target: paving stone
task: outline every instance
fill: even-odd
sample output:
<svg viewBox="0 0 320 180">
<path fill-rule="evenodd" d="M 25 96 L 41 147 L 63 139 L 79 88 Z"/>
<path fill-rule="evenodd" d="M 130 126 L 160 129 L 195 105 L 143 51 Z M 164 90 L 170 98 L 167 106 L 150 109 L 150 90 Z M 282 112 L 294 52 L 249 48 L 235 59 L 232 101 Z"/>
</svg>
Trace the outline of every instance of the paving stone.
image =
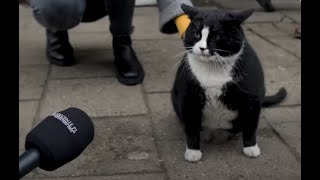
<svg viewBox="0 0 320 180">
<path fill-rule="evenodd" d="M 171 91 L 170 90 L 172 87 L 173 82 L 179 62 L 183 59 L 183 51 L 185 51 L 184 47 L 181 40 L 158 40 L 156 44 L 154 41 L 137 41 L 136 44 L 137 55 L 141 61 L 143 65 L 146 72 L 146 75 L 144 83 L 145 88 L 147 92 Z M 160 47 L 166 47 L 164 48 L 158 48 Z"/>
<path fill-rule="evenodd" d="M 20 6 L 19 7 L 19 65 L 27 65 L 44 64 L 48 64 L 48 62 L 45 56 L 46 39 L 45 38 L 45 29 L 38 23 L 36 21 L 33 17 L 32 13 L 32 9 L 30 7 Z"/>
<path fill-rule="evenodd" d="M 286 19 L 284 20 L 283 21 L 278 23 L 274 23 L 275 26 L 283 32 L 287 33 L 287 35 L 288 33 L 290 37 L 294 37 L 294 33 L 295 29 L 299 27 L 301 25 L 299 25 L 295 23 L 290 21 L 285 21 L 289 19 L 288 18 L 284 18 Z"/>
<path fill-rule="evenodd" d="M 243 0 L 242 1 L 222 0 L 216 0 L 215 2 L 219 5 L 223 4 L 224 8 L 228 9 L 232 9 L 236 11 L 242 10 L 246 10 L 250 8 L 255 8 L 256 6 L 256 10 L 246 21 L 246 23 L 263 23 L 280 22 L 284 17 L 285 16 L 281 13 L 277 12 L 273 12 L 271 13 L 262 11 L 262 9 L 255 1 L 243 3 Z M 215 7 L 211 8 L 214 9 L 214 8 Z M 243 7 L 238 7 L 241 6 Z"/>
<path fill-rule="evenodd" d="M 138 7 L 140 8 L 135 8 L 134 19 L 133 17 L 134 32 L 132 35 L 133 40 L 134 39 L 145 39 L 143 40 L 150 39 L 174 39 L 179 40 L 179 35 L 178 33 L 170 34 L 165 34 L 160 32 L 159 17 L 159 9 L 156 7 L 147 7 L 149 8 L 143 7 Z"/>
<path fill-rule="evenodd" d="M 165 175 L 162 173 L 156 173 L 148 174 L 142 173 L 144 174 L 126 174 L 122 175 L 104 176 L 90 176 L 86 177 L 86 176 L 79 177 L 55 178 L 49 178 L 33 179 L 36 180 L 151 180 L 149 179 L 156 180 L 163 180 L 165 179 Z"/>
<path fill-rule="evenodd" d="M 289 122 L 285 123 L 278 123 L 272 124 L 272 125 L 277 132 L 286 143 L 297 153 L 300 158 L 301 156 L 301 122 Z"/>
<path fill-rule="evenodd" d="M 97 78 L 95 79 L 83 79 L 61 80 L 53 80 L 48 82 L 48 88 L 40 108 L 40 118 L 57 111 L 63 110 L 69 107 L 76 107 L 81 109 L 88 113 L 90 116 L 95 117 L 111 116 L 130 115 L 144 114 L 147 112 L 141 91 L 141 86 L 127 86 L 121 85 L 115 78 Z"/>
<path fill-rule="evenodd" d="M 76 55 L 75 57 L 77 61 L 77 64 L 73 66 L 67 66 L 63 67 L 59 66 L 52 66 L 52 70 L 50 76 L 51 79 L 77 78 L 87 78 L 98 77 L 115 76 L 115 71 L 113 63 L 113 52 L 109 50 L 110 51 L 93 51 L 89 50 L 91 51 L 79 51 Z"/>
<path fill-rule="evenodd" d="M 288 36 L 288 34 L 284 32 L 283 32 L 278 29 L 271 23 L 258 23 L 254 24 L 247 24 L 248 28 L 261 35 L 265 37 L 278 37 L 276 38 L 283 36 Z"/>
<path fill-rule="evenodd" d="M 281 13 L 285 14 L 286 16 L 293 20 L 297 23 L 301 24 L 301 11 L 282 11 Z"/>
<path fill-rule="evenodd" d="M 32 8 L 29 6 L 19 6 L 19 28 L 20 32 L 18 33 L 28 32 L 35 35 L 44 34 L 45 33 L 45 29 L 37 22 L 33 16 Z M 35 37 L 37 36 L 33 36 Z M 24 31 L 21 31 L 22 30 Z"/>
<path fill-rule="evenodd" d="M 284 99 L 285 100 L 278 105 L 297 105 L 301 104 L 301 83 L 299 82 L 283 82 L 281 83 L 274 83 L 266 84 L 266 88 L 267 90 L 266 95 L 272 95 L 278 92 L 278 91 L 281 87 L 285 87 L 287 91 L 287 97 Z M 276 106 L 278 106 L 277 104 Z"/>
<path fill-rule="evenodd" d="M 248 30 L 248 27 L 244 25 L 242 25 L 243 30 L 246 37 L 247 36 L 254 35 L 254 33 Z"/>
<path fill-rule="evenodd" d="M 39 102 L 37 101 L 20 101 L 19 104 L 19 149 L 24 149 L 25 140 L 26 136 L 32 128 L 33 122 L 35 118 L 36 110 L 37 112 Z"/>
<path fill-rule="evenodd" d="M 110 33 L 102 32 L 94 32 L 78 33 L 70 32 L 69 35 L 69 40 L 74 49 L 75 53 L 83 51 L 95 50 L 96 51 L 101 50 L 106 51 L 112 51 L 112 37 Z"/>
<path fill-rule="evenodd" d="M 269 108 L 263 109 L 263 112 L 262 112 L 264 119 L 265 119 L 272 124 L 277 123 L 283 123 L 292 122 L 301 123 L 301 106 L 297 106 L 299 107 L 283 107 Z"/>
<path fill-rule="evenodd" d="M 300 65 L 289 67 L 285 66 L 271 67 L 265 67 L 264 70 L 265 79 L 266 83 L 271 83 L 292 82 L 301 83 L 301 63 Z"/>
<path fill-rule="evenodd" d="M 287 91 L 287 96 L 284 101 L 279 104 L 282 105 L 292 105 L 301 104 L 301 64 L 300 66 L 286 67 L 280 66 L 272 68 L 268 68 L 270 67 L 264 69 L 265 75 L 266 87 L 267 91 L 266 94 L 268 95 L 272 95 L 276 93 L 281 87 L 285 87 Z"/>
<path fill-rule="evenodd" d="M 282 48 L 301 58 L 301 40 L 291 37 L 281 37 L 273 38 L 274 37 L 268 39 Z"/>
<path fill-rule="evenodd" d="M 23 16 L 24 18 L 27 17 L 32 17 L 32 12 L 30 6 L 22 5 L 19 4 L 19 20 L 22 20 Z"/>
<path fill-rule="evenodd" d="M 42 65 L 49 64 L 45 54 L 46 43 L 45 42 L 45 37 L 44 35 L 40 35 L 36 33 L 29 32 L 27 29 L 25 32 L 23 30 L 23 34 L 19 36 L 19 64 L 20 66 L 27 65 L 36 65 L 40 64 Z"/>
<path fill-rule="evenodd" d="M 106 16 L 96 21 L 92 22 L 82 22 L 77 26 L 69 30 L 70 33 L 84 33 L 82 34 L 89 33 L 105 33 L 109 35 L 110 35 L 109 27 L 110 25 L 109 16 Z"/>
<path fill-rule="evenodd" d="M 48 67 L 47 65 L 39 65 L 37 66 L 19 67 L 19 100 L 28 100 L 32 99 L 32 100 L 36 99 L 40 99 L 45 83 L 47 77 Z"/>
<path fill-rule="evenodd" d="M 261 155 L 257 158 L 247 158 L 242 152 L 242 142 L 239 140 L 235 141 L 231 141 L 227 143 L 218 145 L 207 144 L 202 146 L 203 157 L 201 161 L 197 163 L 192 163 L 186 162 L 184 158 L 185 144 L 183 141 L 160 141 L 160 148 L 161 156 L 164 161 L 168 173 L 169 179 L 301 179 L 301 166 L 290 152 L 288 148 L 278 139 L 275 137 L 270 137 L 266 138 L 262 137 L 258 137 L 258 142 L 261 149 Z"/>
<path fill-rule="evenodd" d="M 281 20 L 281 22 L 286 23 L 295 23 L 296 25 L 295 21 L 290 18 L 286 16 Z M 276 23 L 275 22 L 275 24 L 276 24 Z"/>
<path fill-rule="evenodd" d="M 263 119 L 264 119 L 270 123 L 270 124 L 286 143 L 301 157 L 301 106 L 297 106 L 299 107 L 284 107 L 274 108 L 264 109 L 262 115 Z"/>
<path fill-rule="evenodd" d="M 299 66 L 287 67 L 280 66 L 271 68 L 267 66 L 264 70 L 265 74 L 266 87 L 267 91 L 266 94 L 268 95 L 272 95 L 276 93 L 281 87 L 285 87 L 288 93 L 287 96 L 284 101 L 279 104 L 280 105 L 294 105 L 301 104 L 301 65 Z"/>
<path fill-rule="evenodd" d="M 254 12 L 254 14 L 245 21 L 248 23 L 258 23 L 265 22 L 263 23 L 270 22 L 280 22 L 280 21 L 283 17 L 283 15 L 277 12 L 272 13 L 264 12 Z"/>
<path fill-rule="evenodd" d="M 151 134 L 151 129 L 150 120 L 142 116 L 137 116 L 135 117 L 111 118 L 105 118 L 93 119 L 95 130 L 95 136 L 93 141 L 83 152 L 79 157 L 58 169 L 53 172 L 47 172 L 40 169 L 35 170 L 29 177 L 35 178 L 52 177 L 70 177 L 74 176 L 105 175 L 111 175 L 121 173 L 148 172 L 161 172 L 161 168 L 157 156 L 157 152 Z"/>
<path fill-rule="evenodd" d="M 253 36 L 247 36 L 248 41 L 256 52 L 261 62 L 264 67 L 275 67 L 282 66 L 284 67 L 295 66 L 298 64 L 300 64 L 300 60 L 292 55 L 279 48 L 274 46 L 263 39 L 255 35 Z"/>
<path fill-rule="evenodd" d="M 211 5 L 211 4 L 215 5 L 219 5 L 219 6 L 224 8 L 241 9 L 246 9 L 253 8 L 257 11 L 264 11 L 256 1 L 257 0 L 241 0 L 237 1 L 227 0 L 218 0 L 212 1 L 204 0 L 200 0 L 201 4 L 204 5 Z M 301 9 L 301 7 L 299 3 L 299 1 L 285 0 L 276 0 L 278 1 L 273 0 L 272 3 L 276 9 L 277 11 L 285 9 L 288 10 L 297 10 Z"/>
<path fill-rule="evenodd" d="M 19 156 L 23 154 L 25 151 L 24 149 L 20 148 L 19 149 Z"/>
<path fill-rule="evenodd" d="M 151 109 L 152 119 L 154 127 L 154 132 L 156 136 L 156 138 L 161 140 L 176 139 L 184 139 L 184 135 L 181 127 L 177 117 L 173 109 L 171 98 L 169 93 L 162 93 L 160 94 L 149 94 L 148 97 L 149 104 Z"/>
</svg>

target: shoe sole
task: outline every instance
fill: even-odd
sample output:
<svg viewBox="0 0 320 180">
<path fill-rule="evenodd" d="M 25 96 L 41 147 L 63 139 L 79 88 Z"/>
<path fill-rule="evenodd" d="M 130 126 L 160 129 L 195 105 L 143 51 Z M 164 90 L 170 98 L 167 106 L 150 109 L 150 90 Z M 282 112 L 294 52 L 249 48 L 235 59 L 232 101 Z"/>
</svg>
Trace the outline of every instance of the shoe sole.
<svg viewBox="0 0 320 180">
<path fill-rule="evenodd" d="M 69 61 L 59 61 L 51 58 L 47 56 L 47 60 L 52 64 L 53 64 L 60 66 L 71 66 L 75 64 L 75 60 Z"/>
<path fill-rule="evenodd" d="M 130 86 L 141 84 L 143 82 L 145 75 L 145 73 L 141 64 L 138 62 L 139 67 L 138 72 L 139 70 L 139 76 L 136 78 L 126 78 L 120 75 L 120 74 L 116 69 L 116 76 L 119 82 L 122 84 Z"/>
</svg>

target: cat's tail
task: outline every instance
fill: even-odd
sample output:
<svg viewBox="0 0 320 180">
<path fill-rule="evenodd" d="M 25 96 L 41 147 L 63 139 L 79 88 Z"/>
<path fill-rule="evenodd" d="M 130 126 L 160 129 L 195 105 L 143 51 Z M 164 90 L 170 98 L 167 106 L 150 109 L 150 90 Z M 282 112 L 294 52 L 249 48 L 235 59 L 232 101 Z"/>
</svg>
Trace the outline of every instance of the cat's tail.
<svg viewBox="0 0 320 180">
<path fill-rule="evenodd" d="M 283 101 L 287 95 L 287 92 L 285 88 L 283 87 L 281 88 L 280 88 L 278 92 L 275 94 L 271 96 L 265 96 L 262 101 L 262 107 L 269 107 L 273 105 L 277 104 Z"/>
</svg>

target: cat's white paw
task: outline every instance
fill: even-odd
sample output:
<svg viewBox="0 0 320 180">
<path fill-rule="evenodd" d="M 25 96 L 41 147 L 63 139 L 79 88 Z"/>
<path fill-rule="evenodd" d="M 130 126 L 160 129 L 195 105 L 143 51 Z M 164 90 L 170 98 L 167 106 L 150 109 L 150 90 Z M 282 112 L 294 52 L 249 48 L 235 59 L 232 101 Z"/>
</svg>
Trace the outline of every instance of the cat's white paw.
<svg viewBox="0 0 320 180">
<path fill-rule="evenodd" d="M 244 154 L 249 157 L 254 157 L 254 158 L 259 156 L 260 154 L 260 149 L 257 144 L 256 145 L 248 147 L 244 147 L 243 150 Z"/>
<path fill-rule="evenodd" d="M 202 154 L 200 150 L 195 150 L 189 149 L 187 148 L 185 152 L 185 159 L 190 162 L 196 162 L 200 160 L 202 156 Z"/>
</svg>

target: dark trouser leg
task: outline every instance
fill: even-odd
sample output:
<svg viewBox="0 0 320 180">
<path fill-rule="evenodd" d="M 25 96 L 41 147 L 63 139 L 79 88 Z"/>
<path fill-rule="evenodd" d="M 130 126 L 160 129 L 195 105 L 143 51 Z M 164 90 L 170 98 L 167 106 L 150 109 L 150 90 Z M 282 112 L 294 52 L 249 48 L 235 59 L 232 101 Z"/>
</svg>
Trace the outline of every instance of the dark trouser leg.
<svg viewBox="0 0 320 180">
<path fill-rule="evenodd" d="M 68 38 L 68 34 L 67 30 L 72 28 L 76 26 L 81 22 L 82 16 L 85 10 L 86 6 L 86 0 L 31 0 L 30 2 L 33 12 L 35 18 L 39 24 L 46 28 L 47 42 L 47 56 L 49 61 L 54 64 L 61 65 L 70 65 L 74 63 L 73 50 L 69 42 Z"/>
<path fill-rule="evenodd" d="M 55 31 L 47 29 L 46 28 L 47 46 L 46 51 L 47 59 L 53 64 L 63 66 L 69 66 L 74 64 L 75 63 L 75 59 L 73 55 L 73 49 L 69 41 L 68 33 L 67 30 L 63 31 Z"/>
<path fill-rule="evenodd" d="M 107 2 L 107 6 L 109 14 L 110 24 L 110 30 L 113 35 L 116 36 L 122 35 L 127 36 L 131 34 L 132 32 L 132 24 L 134 9 L 135 4 L 135 0 L 106 0 Z"/>
<path fill-rule="evenodd" d="M 142 83 L 144 76 L 144 72 L 143 68 L 138 59 L 132 47 L 131 37 L 130 36 L 132 32 L 132 23 L 135 1 L 133 0 L 106 0 L 106 4 L 107 4 L 110 22 L 110 30 L 113 36 L 113 47 L 115 59 L 115 66 L 117 70 L 117 77 L 119 81 L 123 84 L 128 85 L 134 85 Z"/>
</svg>

